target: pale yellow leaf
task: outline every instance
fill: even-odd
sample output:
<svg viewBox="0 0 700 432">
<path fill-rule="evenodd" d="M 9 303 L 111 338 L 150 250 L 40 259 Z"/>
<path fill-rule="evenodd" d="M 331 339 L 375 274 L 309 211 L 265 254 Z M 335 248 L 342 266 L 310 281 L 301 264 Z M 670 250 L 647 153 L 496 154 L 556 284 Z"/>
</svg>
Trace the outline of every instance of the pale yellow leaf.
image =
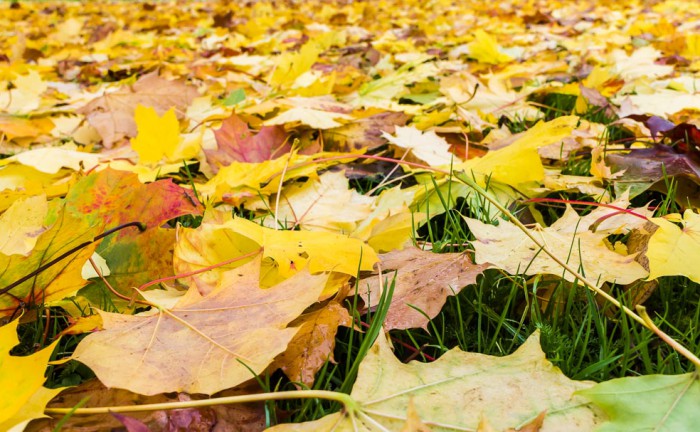
<svg viewBox="0 0 700 432">
<path fill-rule="evenodd" d="M 48 203 L 44 194 L 37 195 L 19 199 L 12 204 L 0 217 L 0 254 L 9 255 L 17 254 L 27 256 L 33 249 L 36 244 L 39 235 L 45 231 L 47 227 L 44 223 L 44 219 L 48 211 Z"/>
</svg>

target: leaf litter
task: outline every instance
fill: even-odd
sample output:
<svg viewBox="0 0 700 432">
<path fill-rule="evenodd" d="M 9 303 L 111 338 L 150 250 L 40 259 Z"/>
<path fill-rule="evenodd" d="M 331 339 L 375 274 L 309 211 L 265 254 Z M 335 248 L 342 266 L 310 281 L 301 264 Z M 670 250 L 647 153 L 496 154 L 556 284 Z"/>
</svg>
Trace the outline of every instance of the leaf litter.
<svg viewBox="0 0 700 432">
<path fill-rule="evenodd" d="M 450 296 L 474 285 L 487 266 L 505 274 L 577 280 L 539 250 L 520 229 L 450 173 L 463 171 L 504 207 L 530 209 L 518 215 L 549 250 L 601 286 L 653 284 L 665 276 L 700 281 L 696 270 L 700 43 L 696 10 L 686 2 L 669 0 L 655 3 L 502 3 L 495 8 L 482 2 L 416 4 L 408 13 L 397 2 L 365 3 L 323 2 L 230 5 L 226 3 L 112 3 L 10 2 L 2 4 L 0 62 L 0 313 L 5 319 L 3 364 L 26 363 L 0 375 L 7 387 L 32 382 L 10 392 L 13 401 L 28 401 L 25 408 L 3 404 L 3 427 L 23 429 L 58 391 L 41 387 L 51 348 L 80 332 L 88 334 L 65 352 L 91 369 L 106 387 L 76 387 L 106 405 L 147 404 L 172 391 L 180 401 L 218 392 L 257 393 L 230 389 L 280 368 L 297 385 L 313 386 L 317 373 L 333 361 L 340 326 L 355 330 L 359 313 L 373 314 L 388 282 L 395 284 L 383 329 L 426 329 Z M 345 411 L 287 428 L 489 429 L 558 430 L 557 421 L 579 430 L 657 427 L 681 431 L 694 417 L 686 408 L 697 404 L 696 375 L 628 377 L 599 384 L 568 380 L 544 358 L 535 335 L 511 356 L 494 357 L 451 350 L 432 363 L 400 363 L 381 334 L 364 359 Z M 211 431 L 227 412 L 182 411 L 181 418 L 120 417 L 82 425 L 84 431 L 120 424 L 164 430 L 191 424 Z M 31 357 L 9 355 L 17 340 L 18 314 L 48 307 L 39 320 L 23 315 L 21 327 L 62 317 L 73 326 L 50 334 L 48 323 Z M 418 249 L 438 218 L 451 218 L 464 200 L 471 212 L 453 221 L 470 241 L 457 245 L 431 245 L 439 254 Z M 566 203 L 565 213 L 546 218 L 537 206 L 555 194 L 575 194 L 603 205 L 581 216 Z M 630 208 L 630 201 L 647 193 L 668 196 L 675 206 Z M 633 389 L 657 408 L 634 416 L 633 400 L 616 399 Z M 258 410 L 251 421 L 240 427 L 258 430 L 265 425 Z M 365 310 L 352 310 L 354 283 Z M 437 383 L 429 392 L 411 384 L 418 379 Z M 67 391 L 63 407 L 80 402 Z M 663 389 L 683 387 L 681 399 Z M 682 401 L 663 412 L 668 399 Z"/>
</svg>

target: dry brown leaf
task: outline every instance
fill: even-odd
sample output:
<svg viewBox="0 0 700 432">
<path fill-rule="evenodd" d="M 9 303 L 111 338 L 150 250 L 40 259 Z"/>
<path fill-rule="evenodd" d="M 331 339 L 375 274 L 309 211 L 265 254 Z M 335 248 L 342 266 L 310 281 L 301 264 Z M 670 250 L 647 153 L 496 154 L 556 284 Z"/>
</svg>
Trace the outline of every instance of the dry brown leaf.
<svg viewBox="0 0 700 432">
<path fill-rule="evenodd" d="M 287 324 L 300 315 L 304 309 L 317 300 L 326 283 L 327 275 L 311 275 L 304 271 L 268 289 L 260 289 L 257 283 L 260 264 L 259 259 L 224 274 L 214 290 L 203 297 L 194 285 L 170 310 L 163 308 L 133 316 L 101 312 L 105 330 L 89 334 L 78 346 L 73 357 L 89 366 L 106 386 L 121 388 L 147 395 L 176 391 L 210 394 L 232 387 L 253 378 L 253 374 L 261 373 L 287 345 L 297 332 L 298 328 L 287 328 Z M 254 274 L 246 283 L 240 283 L 242 273 Z"/>
<path fill-rule="evenodd" d="M 368 307 L 376 307 L 381 296 L 380 281 L 390 283 L 393 277 L 393 270 L 397 271 L 395 287 L 389 310 L 384 325 L 387 330 L 394 329 L 425 328 L 430 320 L 440 312 L 448 296 L 457 294 L 463 287 L 476 282 L 476 276 L 488 268 L 488 264 L 474 265 L 467 255 L 459 253 L 439 254 L 421 250 L 413 247 L 380 255 L 383 274 L 361 279 L 359 292 Z"/>
<path fill-rule="evenodd" d="M 352 320 L 346 309 L 337 302 L 331 302 L 324 308 L 304 315 L 293 321 L 289 326 L 300 327 L 299 331 L 290 342 L 286 351 L 276 359 L 274 366 L 281 368 L 291 381 L 302 383 L 309 387 L 313 386 L 315 375 L 323 366 L 327 360 L 334 362 L 333 355 L 335 344 L 335 336 L 339 326 L 348 327 L 352 325 Z"/>
<path fill-rule="evenodd" d="M 143 76 L 132 85 L 115 92 L 105 94 L 91 101 L 77 112 L 86 115 L 87 120 L 99 133 L 103 140 L 103 145 L 109 148 L 117 141 L 125 137 L 135 137 L 137 129 L 134 117 L 134 111 L 137 105 L 153 107 L 161 117 L 168 109 L 175 107 L 175 112 L 179 119 L 184 118 L 184 110 L 198 94 L 197 90 L 181 81 L 171 81 L 160 77 L 155 72 Z"/>
</svg>

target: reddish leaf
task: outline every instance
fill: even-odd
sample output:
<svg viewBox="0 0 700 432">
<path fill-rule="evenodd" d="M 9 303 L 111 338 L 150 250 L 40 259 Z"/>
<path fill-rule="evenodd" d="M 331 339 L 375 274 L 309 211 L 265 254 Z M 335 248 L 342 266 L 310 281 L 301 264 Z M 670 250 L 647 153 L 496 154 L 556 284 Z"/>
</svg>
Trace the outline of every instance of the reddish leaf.
<svg viewBox="0 0 700 432">
<path fill-rule="evenodd" d="M 650 130 L 652 138 L 656 139 L 656 136 L 664 133 L 674 128 L 674 124 L 666 119 L 657 116 L 641 115 L 630 115 L 626 117 L 641 122 Z"/>
<path fill-rule="evenodd" d="M 395 270 L 396 276 L 394 293 L 384 325 L 385 329 L 426 328 L 430 319 L 434 318 L 441 310 L 448 296 L 457 294 L 466 286 L 476 282 L 476 277 L 488 268 L 488 264 L 474 264 L 466 254 L 458 253 L 438 254 L 412 247 L 380 255 L 383 274 L 369 277 L 361 281 L 359 294 L 371 309 L 376 307 L 381 296 L 381 288 L 384 283 L 391 283 Z"/>
<path fill-rule="evenodd" d="M 127 416 L 122 414 L 115 413 L 111 413 L 112 416 L 118 420 L 121 424 L 125 426 L 127 432 L 151 432 L 150 428 L 142 422 L 132 417 Z"/>
<path fill-rule="evenodd" d="M 20 255 L 0 256 L 0 289 L 9 285 L 77 246 L 92 239 L 103 232 L 128 222 L 140 222 L 150 229 L 156 228 L 173 218 L 187 214 L 202 214 L 201 205 L 192 197 L 191 193 L 168 180 L 156 182 L 146 185 L 139 182 L 136 174 L 108 169 L 85 176 L 71 188 L 63 202 L 52 201 L 47 226 L 51 227 L 39 237 L 32 253 L 25 257 Z M 95 250 L 99 243 L 92 243 L 14 288 L 4 295 L 0 295 L 0 315 L 11 314 L 22 303 L 57 300 L 73 294 L 86 283 L 81 274 L 82 267 Z M 140 234 L 134 227 L 114 233 L 108 241 L 125 245 L 132 243 L 139 245 L 142 240 L 135 240 Z M 128 267 L 130 263 L 117 264 Z"/>
<path fill-rule="evenodd" d="M 653 148 L 641 149 L 633 149 L 627 154 L 610 153 L 605 157 L 613 171 L 626 170 L 621 181 L 628 182 L 643 182 L 654 183 L 667 176 L 687 175 L 697 183 L 700 183 L 700 164 L 697 156 L 676 152 L 673 148 L 666 145 L 656 144 Z"/>
<path fill-rule="evenodd" d="M 253 134 L 249 129 L 247 124 L 240 119 L 236 114 L 232 115 L 223 121 L 220 129 L 214 131 L 218 146 L 218 150 L 205 150 L 206 158 L 215 173 L 222 166 L 226 166 L 235 161 L 255 163 L 278 158 L 290 151 L 291 147 L 287 141 L 284 126 L 264 126 L 257 134 Z"/>
<path fill-rule="evenodd" d="M 134 430 L 121 419 L 127 419 L 129 424 L 142 423 L 152 432 L 197 431 L 227 431 L 256 432 L 262 430 L 265 424 L 265 416 L 262 403 L 248 404 L 218 405 L 218 406 L 130 413 L 120 419 L 108 414 L 78 415 L 71 416 L 64 425 L 62 431 L 87 432 L 118 429 L 126 426 L 128 430 Z M 120 405 L 140 405 L 157 403 L 185 401 L 193 399 L 201 399 L 201 396 L 191 396 L 184 393 L 149 396 L 144 396 L 119 389 L 109 389 L 102 385 L 98 380 L 94 379 L 62 392 L 49 403 L 48 407 L 69 407 L 74 406 L 85 397 L 89 397 L 87 407 L 115 406 Z M 51 432 L 62 416 L 33 421 L 27 428 L 26 432 Z M 218 396 L 230 396 L 256 393 L 260 389 L 255 385 L 247 385 L 225 391 Z"/>
<path fill-rule="evenodd" d="M 371 149 L 386 144 L 386 140 L 382 136 L 383 131 L 393 135 L 396 126 L 404 126 L 409 118 L 406 114 L 398 112 L 382 112 L 382 113 L 369 116 L 339 127 L 323 131 L 323 136 L 326 146 L 326 150 L 335 151 L 352 151 L 365 147 Z"/>
<path fill-rule="evenodd" d="M 104 225 L 104 229 L 109 229 L 117 225 L 133 221 L 143 222 L 148 228 L 158 227 L 170 219 L 189 214 L 202 214 L 202 207 L 192 192 L 173 183 L 170 179 L 157 181 L 149 184 L 144 184 L 139 181 L 137 175 L 128 172 L 107 169 L 89 175 L 72 187 L 66 196 L 67 210 L 74 214 L 78 214 L 95 219 L 99 218 Z M 118 237 L 129 236 L 129 232 L 121 232 Z"/>
</svg>

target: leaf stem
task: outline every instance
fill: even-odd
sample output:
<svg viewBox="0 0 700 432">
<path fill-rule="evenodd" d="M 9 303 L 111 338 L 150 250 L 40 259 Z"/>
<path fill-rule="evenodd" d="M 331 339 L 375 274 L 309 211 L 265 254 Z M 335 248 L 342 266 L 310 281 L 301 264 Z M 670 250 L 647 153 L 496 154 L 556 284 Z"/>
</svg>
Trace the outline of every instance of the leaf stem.
<svg viewBox="0 0 700 432">
<path fill-rule="evenodd" d="M 349 395 L 344 393 L 322 390 L 300 390 L 294 391 L 275 392 L 214 398 L 199 400 L 157 403 L 152 404 L 115 406 L 84 408 L 45 408 L 46 415 L 61 415 L 69 413 L 76 415 L 83 415 L 117 413 L 136 412 L 146 412 L 150 411 L 180 409 L 255 402 L 273 400 L 304 399 L 322 399 L 335 401 L 341 403 L 348 412 L 356 412 L 360 405 Z"/>
</svg>

